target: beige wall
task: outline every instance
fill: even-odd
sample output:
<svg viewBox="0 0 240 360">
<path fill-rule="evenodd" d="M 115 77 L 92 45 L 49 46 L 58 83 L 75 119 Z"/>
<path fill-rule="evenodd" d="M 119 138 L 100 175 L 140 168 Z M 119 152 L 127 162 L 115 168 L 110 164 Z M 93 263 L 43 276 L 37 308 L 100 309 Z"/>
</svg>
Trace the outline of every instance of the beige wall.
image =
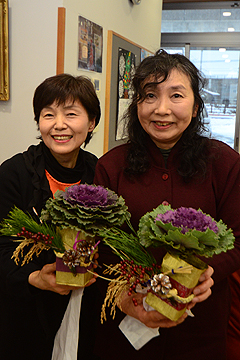
<svg viewBox="0 0 240 360">
<path fill-rule="evenodd" d="M 105 102 L 106 56 L 107 42 L 107 31 L 112 30 L 145 48 L 154 51 L 159 47 L 160 39 L 162 0 L 142 0 L 140 5 L 132 6 L 128 0 L 9 0 L 9 36 L 10 58 L 10 100 L 6 102 L 0 100 L 0 163 L 14 154 L 25 150 L 30 144 L 37 143 L 36 137 L 38 133 L 33 119 L 32 100 L 34 90 L 46 77 L 54 75 L 56 70 L 57 20 L 57 13 L 58 7 L 64 6 L 66 10 L 66 28 L 65 71 L 74 74 L 84 74 L 100 80 L 101 84 L 101 91 L 99 96 L 102 110 L 102 116 L 99 128 L 87 149 L 99 156 L 103 154 L 103 133 Z M 102 26 L 104 31 L 103 64 L 103 73 L 77 71 L 77 22 L 79 14 Z"/>
<path fill-rule="evenodd" d="M 133 6 L 129 0 L 63 0 L 63 5 L 66 9 L 66 36 L 65 59 L 65 64 L 64 71 L 75 74 L 84 74 L 92 78 L 100 79 L 101 89 L 99 96 L 101 104 L 102 115 L 99 127 L 93 138 L 86 149 L 94 153 L 98 156 L 101 156 L 103 152 L 104 128 L 105 100 L 106 65 L 107 45 L 107 31 L 111 30 L 139 45 L 151 51 L 154 51 L 159 48 L 160 44 L 161 15 L 162 9 L 162 0 L 142 0 L 141 4 Z M 103 27 L 103 70 L 102 74 L 89 71 L 81 71 L 77 70 L 78 32 L 77 24 L 79 15 L 85 17 Z"/>
<path fill-rule="evenodd" d="M 58 6 L 62 6 L 62 0 L 8 0 L 9 6 L 9 32 L 10 74 L 10 101 L 0 101 L 0 163 L 7 158 L 18 152 L 24 151 L 30 144 L 37 143 L 36 137 L 38 134 L 35 123 L 33 119 L 32 102 L 33 93 L 36 87 L 47 77 L 56 74 L 56 50 L 57 28 L 57 10 Z"/>
</svg>

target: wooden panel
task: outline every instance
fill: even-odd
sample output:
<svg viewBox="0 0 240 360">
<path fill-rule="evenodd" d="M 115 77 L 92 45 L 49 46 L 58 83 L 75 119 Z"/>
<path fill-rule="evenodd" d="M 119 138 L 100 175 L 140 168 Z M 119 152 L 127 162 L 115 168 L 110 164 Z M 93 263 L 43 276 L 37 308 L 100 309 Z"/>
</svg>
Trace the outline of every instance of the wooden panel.
<svg viewBox="0 0 240 360">
<path fill-rule="evenodd" d="M 8 0 L 0 0 L 0 101 L 4 100 L 5 101 L 9 100 L 9 54 L 8 31 Z"/>
<path fill-rule="evenodd" d="M 65 41 L 65 21 L 66 9 L 63 7 L 59 7 L 58 10 L 58 22 L 57 41 L 57 57 L 56 74 L 59 74 L 64 73 L 64 61 Z"/>
<path fill-rule="evenodd" d="M 108 31 L 107 48 L 107 62 L 106 66 L 107 70 L 106 78 L 106 82 L 105 103 L 105 112 L 104 133 L 104 143 L 103 150 L 105 154 L 108 151 L 109 135 L 109 127 L 110 107 L 110 100 L 111 80 L 111 74 L 112 54 L 112 41 L 113 35 L 112 31 Z"/>
</svg>

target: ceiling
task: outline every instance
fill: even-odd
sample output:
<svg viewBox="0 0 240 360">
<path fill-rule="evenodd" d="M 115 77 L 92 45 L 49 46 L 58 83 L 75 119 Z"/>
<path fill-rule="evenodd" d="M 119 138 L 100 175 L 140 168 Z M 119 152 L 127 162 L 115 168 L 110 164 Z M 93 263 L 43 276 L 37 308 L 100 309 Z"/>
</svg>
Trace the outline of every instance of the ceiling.
<svg viewBox="0 0 240 360">
<path fill-rule="evenodd" d="M 209 2 L 210 1 L 200 0 L 163 0 L 163 10 L 174 9 L 212 9 L 221 8 L 225 9 L 236 8 L 240 8 L 240 0 L 238 1 L 227 1 L 217 0 Z"/>
</svg>

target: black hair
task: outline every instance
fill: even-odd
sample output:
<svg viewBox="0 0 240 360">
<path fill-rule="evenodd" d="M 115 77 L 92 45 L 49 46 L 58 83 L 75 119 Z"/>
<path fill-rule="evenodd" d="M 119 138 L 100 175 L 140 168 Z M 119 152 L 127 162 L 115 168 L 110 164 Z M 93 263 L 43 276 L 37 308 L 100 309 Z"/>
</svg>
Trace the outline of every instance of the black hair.
<svg viewBox="0 0 240 360">
<path fill-rule="evenodd" d="M 204 85 L 204 78 L 200 72 L 191 61 L 181 54 L 170 54 L 163 50 L 159 50 L 155 54 L 144 59 L 137 68 L 132 81 L 133 93 L 133 97 L 125 118 L 129 142 L 130 144 L 125 172 L 132 175 L 146 172 L 149 167 L 149 160 L 146 148 L 146 142 L 148 135 L 142 127 L 139 121 L 137 111 L 137 105 L 144 100 L 146 96 L 145 87 L 146 79 L 151 79 L 151 83 L 158 84 L 164 82 L 169 76 L 172 70 L 176 69 L 188 76 L 194 95 L 194 106 L 198 105 L 197 113 L 183 133 L 181 139 L 182 146 L 180 152 L 180 162 L 178 170 L 179 174 L 187 181 L 195 175 L 201 176 L 205 177 L 206 170 L 208 151 L 210 143 L 208 137 L 204 136 L 204 131 L 206 134 L 206 129 L 204 123 L 204 119 L 202 115 L 204 104 L 200 94 L 201 89 Z"/>
</svg>

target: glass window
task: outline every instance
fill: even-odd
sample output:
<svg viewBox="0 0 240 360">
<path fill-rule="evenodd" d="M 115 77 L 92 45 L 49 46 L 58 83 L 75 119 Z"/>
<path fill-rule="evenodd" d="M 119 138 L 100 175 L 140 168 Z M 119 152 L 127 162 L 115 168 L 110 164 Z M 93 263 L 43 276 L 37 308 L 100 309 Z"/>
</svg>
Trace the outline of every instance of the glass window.
<svg viewBox="0 0 240 360">
<path fill-rule="evenodd" d="M 240 51 L 236 49 L 218 48 L 211 48 L 191 47 L 190 54 L 190 59 L 195 65 L 203 73 L 206 80 L 202 95 L 205 105 L 205 119 L 211 133 L 212 137 L 222 141 L 234 148 L 235 123 L 236 121 L 237 94 L 239 67 L 239 55 Z"/>
<path fill-rule="evenodd" d="M 198 9 L 197 11 L 192 9 L 170 10 L 163 10 L 162 15 L 161 32 L 164 33 L 189 32 L 229 32 L 233 31 L 240 32 L 240 8 L 231 8 L 229 9 Z"/>
</svg>

